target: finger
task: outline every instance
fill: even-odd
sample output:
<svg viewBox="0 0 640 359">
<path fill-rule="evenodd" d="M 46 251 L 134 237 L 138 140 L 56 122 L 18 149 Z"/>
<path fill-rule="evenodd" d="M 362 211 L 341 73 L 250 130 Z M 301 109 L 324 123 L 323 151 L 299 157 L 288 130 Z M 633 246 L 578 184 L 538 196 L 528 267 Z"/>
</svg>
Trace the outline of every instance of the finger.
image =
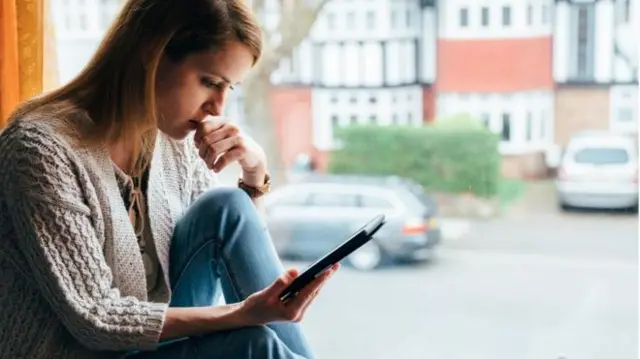
<svg viewBox="0 0 640 359">
<path fill-rule="evenodd" d="M 237 146 L 231 150 L 226 152 L 215 161 L 212 168 L 215 172 L 219 172 L 223 170 L 226 166 L 240 159 L 245 151 L 244 147 Z"/>
<path fill-rule="evenodd" d="M 237 146 L 241 144 L 242 138 L 236 136 L 234 137 L 226 138 L 216 143 L 209 145 L 203 142 L 199 150 L 199 154 L 202 159 L 207 163 L 209 168 L 212 169 L 214 164 L 219 156 L 233 149 Z"/>
<path fill-rule="evenodd" d="M 222 117 L 208 116 L 203 120 L 199 123 L 194 135 L 197 143 L 199 142 L 204 135 L 213 131 L 217 130 L 221 128 L 228 123 L 228 120 Z"/>
<path fill-rule="evenodd" d="M 288 270 L 277 279 L 268 287 L 265 290 L 265 295 L 270 296 L 268 297 L 274 296 L 278 296 L 299 274 L 298 270 L 294 268 Z"/>
<path fill-rule="evenodd" d="M 231 137 L 237 136 L 240 131 L 236 126 L 230 124 L 226 124 L 222 127 L 217 129 L 210 132 L 205 132 L 201 140 L 209 145 L 214 144 L 224 139 Z"/>
<path fill-rule="evenodd" d="M 323 284 L 316 291 L 312 293 L 302 305 L 302 306 L 299 311 L 299 317 L 305 316 L 304 315 L 311 304 L 312 303 L 313 303 L 324 286 L 326 282 L 323 282 Z"/>
<path fill-rule="evenodd" d="M 234 136 L 233 137 L 229 137 L 221 140 L 213 144 L 209 145 L 209 149 L 208 153 L 214 152 L 212 153 L 216 156 L 224 153 L 234 149 L 241 145 L 243 140 L 240 136 Z"/>
<path fill-rule="evenodd" d="M 287 303 L 287 305 L 297 308 L 302 308 L 306 305 L 308 301 L 312 301 L 313 297 L 313 294 L 317 292 L 328 279 L 329 279 L 333 272 L 334 271 L 330 269 L 323 273 L 312 281 L 306 286 L 302 289 L 298 295 Z"/>
</svg>

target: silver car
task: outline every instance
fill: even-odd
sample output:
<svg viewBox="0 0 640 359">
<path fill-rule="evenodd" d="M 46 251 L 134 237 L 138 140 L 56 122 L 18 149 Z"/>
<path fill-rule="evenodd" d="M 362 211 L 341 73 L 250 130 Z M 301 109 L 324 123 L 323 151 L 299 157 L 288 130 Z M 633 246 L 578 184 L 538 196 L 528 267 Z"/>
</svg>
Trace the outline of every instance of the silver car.
<svg viewBox="0 0 640 359">
<path fill-rule="evenodd" d="M 582 132 L 572 137 L 561 158 L 556 185 L 559 206 L 563 209 L 574 207 L 608 209 L 637 208 L 638 202 L 638 156 L 637 143 L 634 137 L 604 132 Z"/>
<path fill-rule="evenodd" d="M 345 240 L 354 232 L 376 215 L 382 213 L 386 215 L 387 223 L 382 227 L 373 240 L 349 256 L 347 261 L 351 266 L 361 270 L 369 270 L 377 268 L 386 263 L 397 260 L 410 261 L 430 259 L 433 247 L 440 242 L 440 232 L 435 215 L 410 191 L 400 186 L 388 186 L 368 184 L 317 182 L 302 182 L 288 185 L 275 190 L 265 197 L 266 220 L 277 251 L 284 258 L 314 260 L 330 251 Z"/>
</svg>

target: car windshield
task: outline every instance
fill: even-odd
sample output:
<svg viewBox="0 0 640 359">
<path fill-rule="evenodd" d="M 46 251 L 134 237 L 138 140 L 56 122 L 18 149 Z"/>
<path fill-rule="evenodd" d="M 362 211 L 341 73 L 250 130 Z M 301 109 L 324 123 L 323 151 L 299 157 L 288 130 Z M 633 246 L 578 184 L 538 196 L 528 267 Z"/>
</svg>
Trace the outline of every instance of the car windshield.
<svg viewBox="0 0 640 359">
<path fill-rule="evenodd" d="M 619 138 L 638 135 L 638 37 L 640 0 L 577 1 L 525 0 L 193 0 L 0 0 L 15 5 L 20 24 L 7 22 L 5 5 L 0 6 L 1 40 L 0 52 L 1 88 L 0 130 L 7 115 L 4 97 L 23 101 L 22 94 L 67 84 L 83 72 L 105 35 L 120 29 L 136 28 L 142 36 L 174 33 L 128 26 L 112 27 L 121 12 L 132 1 L 139 2 L 140 12 L 159 4 L 226 4 L 237 1 L 250 5 L 263 31 L 262 55 L 237 86 L 205 86 L 198 76 L 192 98 L 198 109 L 215 108 L 220 116 L 242 128 L 264 150 L 273 192 L 286 189 L 287 196 L 267 197 L 261 217 L 284 268 L 305 269 L 380 212 L 388 219 L 371 243 L 349 256 L 317 297 L 300 323 L 317 358 L 344 359 L 472 359 L 638 359 L 638 177 L 632 170 L 611 171 L 611 166 L 591 177 L 588 165 L 615 165 L 635 162 L 636 154 L 623 148 L 627 142 L 579 142 L 602 132 Z M 99 64 L 123 63 L 162 76 L 172 60 L 144 67 L 145 46 L 126 46 L 129 53 Z M 236 161 L 217 174 L 220 186 L 237 187 L 242 168 Z M 183 197 L 166 199 L 176 214 L 190 201 L 191 178 L 185 175 Z M 334 194 L 295 185 L 314 181 L 337 187 Z M 242 50 L 224 45 L 216 49 L 216 59 Z M 233 30 L 233 41 L 244 40 L 241 21 Z M 234 69 L 247 61 L 221 61 Z M 142 78 L 114 72 L 114 79 Z M 79 204 L 60 203 L 60 207 L 80 209 Z M 198 35 L 193 48 L 210 38 Z M 178 104 L 162 104 L 162 109 L 183 108 Z M 202 68 L 217 70 L 220 64 L 211 62 Z M 165 38 L 150 50 L 175 41 Z M 119 102 L 111 91 L 104 101 Z M 5 55 L 10 43 L 20 48 Z M 171 21 L 145 21 L 152 25 Z"/>
<path fill-rule="evenodd" d="M 574 161 L 579 164 L 608 165 L 625 164 L 629 162 L 629 154 L 627 150 L 622 148 L 606 148 L 587 148 L 577 151 L 574 157 Z"/>
</svg>

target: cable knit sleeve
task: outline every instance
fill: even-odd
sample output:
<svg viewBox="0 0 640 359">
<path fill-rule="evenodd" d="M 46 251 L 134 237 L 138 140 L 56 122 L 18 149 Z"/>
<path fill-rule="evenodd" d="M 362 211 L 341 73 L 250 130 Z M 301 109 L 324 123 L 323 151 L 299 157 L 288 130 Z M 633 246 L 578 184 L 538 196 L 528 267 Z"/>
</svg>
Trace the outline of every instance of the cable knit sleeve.
<svg viewBox="0 0 640 359">
<path fill-rule="evenodd" d="M 0 148 L 3 157 L 0 163 L 0 181 L 4 186 L 0 189 L 11 212 L 10 217 L 14 228 L 20 235 L 18 246 L 31 270 L 32 280 L 66 328 L 81 343 L 93 350 L 153 349 L 157 346 L 167 308 L 166 304 L 143 302 L 131 297 L 122 297 L 117 289 L 112 288 L 112 274 L 105 260 L 82 188 L 90 185 L 86 176 L 73 157 L 70 149 L 45 131 L 32 127 L 28 129 L 9 130 L 0 141 Z"/>
</svg>

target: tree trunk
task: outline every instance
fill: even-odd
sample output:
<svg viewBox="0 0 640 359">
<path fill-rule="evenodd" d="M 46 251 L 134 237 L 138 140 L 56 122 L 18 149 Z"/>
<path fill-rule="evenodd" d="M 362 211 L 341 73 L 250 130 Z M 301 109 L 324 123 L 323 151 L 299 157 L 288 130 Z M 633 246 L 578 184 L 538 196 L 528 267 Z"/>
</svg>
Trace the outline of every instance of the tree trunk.
<svg viewBox="0 0 640 359">
<path fill-rule="evenodd" d="M 278 141 L 278 134 L 275 120 L 272 117 L 270 94 L 271 83 L 270 82 L 270 71 L 263 66 L 258 65 L 254 70 L 243 86 L 244 102 L 244 120 L 250 129 L 253 138 L 262 146 L 265 151 L 272 182 L 276 186 L 280 186 L 286 182 L 286 167 L 283 161 Z"/>
</svg>

